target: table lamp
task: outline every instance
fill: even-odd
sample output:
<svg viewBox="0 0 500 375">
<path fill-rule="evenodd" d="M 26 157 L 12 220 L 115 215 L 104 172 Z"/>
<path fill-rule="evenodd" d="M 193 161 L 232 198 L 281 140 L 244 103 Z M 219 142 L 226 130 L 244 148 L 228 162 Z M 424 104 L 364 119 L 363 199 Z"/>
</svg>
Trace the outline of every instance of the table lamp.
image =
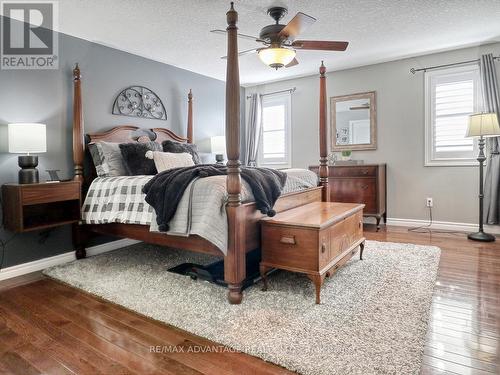
<svg viewBox="0 0 500 375">
<path fill-rule="evenodd" d="M 477 113 L 469 116 L 468 128 L 467 130 L 466 137 L 479 137 L 479 153 L 477 159 L 479 163 L 479 214 L 479 232 L 468 234 L 468 238 L 475 241 L 490 242 L 495 241 L 495 236 L 484 232 L 483 227 L 483 204 L 484 194 L 483 165 L 486 158 L 484 153 L 485 137 L 500 136 L 500 127 L 496 113 Z"/>
<path fill-rule="evenodd" d="M 226 137 L 224 136 L 214 136 L 210 138 L 211 148 L 211 152 L 216 154 L 215 156 L 217 164 L 223 164 L 224 160 L 224 154 L 226 151 Z"/>
<path fill-rule="evenodd" d="M 38 164 L 38 156 L 29 154 L 36 153 L 42 153 L 46 152 L 46 124 L 28 123 L 15 123 L 13 124 L 8 124 L 8 148 L 10 153 L 27 154 L 18 156 L 18 164 L 21 169 L 19 171 L 19 184 L 39 183 L 39 174 L 36 168 Z"/>
</svg>

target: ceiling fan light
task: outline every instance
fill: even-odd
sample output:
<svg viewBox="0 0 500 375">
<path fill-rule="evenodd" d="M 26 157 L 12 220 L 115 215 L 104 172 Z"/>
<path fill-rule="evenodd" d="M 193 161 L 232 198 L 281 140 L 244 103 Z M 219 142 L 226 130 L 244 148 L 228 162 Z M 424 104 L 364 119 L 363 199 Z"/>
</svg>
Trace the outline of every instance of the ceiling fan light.
<svg viewBox="0 0 500 375">
<path fill-rule="evenodd" d="M 280 48 L 269 48 L 261 49 L 258 53 L 260 58 L 262 62 L 271 67 L 277 69 L 285 66 L 291 62 L 295 58 L 296 52 L 295 50 L 286 48 L 278 47 Z"/>
</svg>

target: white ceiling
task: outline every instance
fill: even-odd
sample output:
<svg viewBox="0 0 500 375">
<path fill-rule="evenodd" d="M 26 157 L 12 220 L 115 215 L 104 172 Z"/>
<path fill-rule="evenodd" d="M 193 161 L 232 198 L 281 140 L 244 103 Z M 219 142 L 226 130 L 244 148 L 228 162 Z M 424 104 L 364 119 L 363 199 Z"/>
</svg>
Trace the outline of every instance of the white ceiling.
<svg viewBox="0 0 500 375">
<path fill-rule="evenodd" d="M 359 66 L 460 47 L 500 41 L 500 0 L 291 0 L 285 1 L 263 0 L 235 0 L 235 7 L 239 14 L 239 28 L 242 33 L 257 35 L 262 27 L 273 22 L 265 12 L 270 5 L 285 5 L 290 11 L 284 22 L 290 20 L 299 10 L 315 17 L 319 20 L 302 35 L 300 39 L 346 40 L 350 42 L 347 52 L 298 51 L 297 57 L 301 64 L 294 67 L 276 71 L 262 64 L 256 55 L 244 56 L 240 58 L 241 85 L 249 85 L 317 73 L 320 61 L 324 60 L 329 71 Z M 225 13 L 230 5 L 228 0 L 59 0 L 60 31 L 75 36 L 110 46 L 222 80 L 225 76 L 225 61 L 219 58 L 227 53 L 225 36 L 209 33 L 211 29 L 226 27 Z M 239 40 L 239 49 L 243 51 L 260 45 L 247 40 Z"/>
</svg>

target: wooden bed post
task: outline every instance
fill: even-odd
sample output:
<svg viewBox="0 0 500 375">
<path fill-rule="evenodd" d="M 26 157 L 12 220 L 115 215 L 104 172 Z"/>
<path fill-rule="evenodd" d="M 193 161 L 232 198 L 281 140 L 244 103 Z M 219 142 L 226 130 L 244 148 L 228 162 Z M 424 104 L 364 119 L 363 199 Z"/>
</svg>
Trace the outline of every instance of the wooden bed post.
<svg viewBox="0 0 500 375">
<path fill-rule="evenodd" d="M 78 64 L 77 63 L 73 71 L 74 90 L 73 105 L 73 152 L 74 174 L 74 180 L 83 183 L 84 178 L 83 173 L 84 151 L 84 138 L 82 102 L 81 93 L 81 76 Z"/>
<path fill-rule="evenodd" d="M 74 174 L 73 180 L 80 182 L 80 186 L 82 189 L 84 181 L 83 168 L 85 148 L 84 139 L 84 124 L 82 107 L 81 84 L 81 72 L 77 63 L 73 71 L 74 92 L 73 103 L 73 152 Z M 73 236 L 72 234 L 73 246 L 75 249 L 75 255 L 77 259 L 86 258 L 85 241 L 86 235 L 81 225 L 77 223 L 72 226 Z"/>
<path fill-rule="evenodd" d="M 187 143 L 193 143 L 194 139 L 193 136 L 193 118 L 192 103 L 193 93 L 192 95 L 192 90 L 190 88 L 188 95 L 188 110 L 187 131 Z"/>
<path fill-rule="evenodd" d="M 320 73 L 320 90 L 319 113 L 319 132 L 320 154 L 319 177 L 319 184 L 323 187 L 322 194 L 322 201 L 329 202 L 328 172 L 328 141 L 327 118 L 327 109 L 326 86 L 326 69 L 322 61 L 319 71 Z"/>
<path fill-rule="evenodd" d="M 227 14 L 227 31 L 228 39 L 226 81 L 226 131 L 227 167 L 227 178 L 226 182 L 228 195 L 227 211 L 229 232 L 228 233 L 228 249 L 224 261 L 224 276 L 229 288 L 228 299 L 231 304 L 239 304 L 242 300 L 242 282 L 246 276 L 245 225 L 244 211 L 241 205 L 240 153 L 240 92 L 237 39 L 237 26 L 238 14 L 234 9 L 234 3 L 231 1 L 231 7 Z"/>
</svg>

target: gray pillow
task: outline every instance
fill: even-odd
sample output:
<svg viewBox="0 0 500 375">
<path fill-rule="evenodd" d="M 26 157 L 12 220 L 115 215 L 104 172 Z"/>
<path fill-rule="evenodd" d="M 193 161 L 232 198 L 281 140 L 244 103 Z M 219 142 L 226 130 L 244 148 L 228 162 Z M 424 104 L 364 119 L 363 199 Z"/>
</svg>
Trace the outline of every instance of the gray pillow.
<svg viewBox="0 0 500 375">
<path fill-rule="evenodd" d="M 98 177 L 109 177 L 124 176 L 128 175 L 121 152 L 119 147 L 119 143 L 106 142 L 105 141 L 87 144 L 94 163 Z"/>
<path fill-rule="evenodd" d="M 169 140 L 165 140 L 162 144 L 163 152 L 178 153 L 188 153 L 192 155 L 193 160 L 194 164 L 201 164 L 201 161 L 197 151 L 197 146 L 194 144 L 182 143 Z"/>
</svg>

